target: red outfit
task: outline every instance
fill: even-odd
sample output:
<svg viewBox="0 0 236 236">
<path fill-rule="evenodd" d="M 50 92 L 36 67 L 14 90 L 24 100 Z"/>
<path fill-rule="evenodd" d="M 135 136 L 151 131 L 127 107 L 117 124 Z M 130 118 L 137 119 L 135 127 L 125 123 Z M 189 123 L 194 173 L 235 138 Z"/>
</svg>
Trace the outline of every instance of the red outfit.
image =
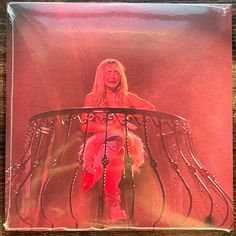
<svg viewBox="0 0 236 236">
<path fill-rule="evenodd" d="M 120 208 L 120 190 L 119 186 L 118 186 L 122 176 L 122 172 L 124 168 L 124 158 L 126 150 L 126 144 L 125 135 L 122 135 L 121 132 L 117 132 L 113 131 L 107 133 L 107 153 L 109 161 L 106 169 L 105 186 L 105 199 L 108 201 L 111 208 L 110 215 L 112 220 L 116 220 L 125 219 L 126 217 L 125 211 Z M 94 186 L 95 183 L 102 177 L 103 169 L 102 160 L 104 156 L 105 152 L 105 132 L 98 132 L 88 139 L 84 148 L 83 165 L 85 173 L 82 179 L 83 183 L 82 191 L 87 191 Z M 134 162 L 133 166 L 133 170 L 137 171 L 144 161 L 144 153 L 143 144 L 140 138 L 134 134 L 128 131 L 129 154 Z M 83 149 L 82 146 L 80 153 Z"/>
</svg>

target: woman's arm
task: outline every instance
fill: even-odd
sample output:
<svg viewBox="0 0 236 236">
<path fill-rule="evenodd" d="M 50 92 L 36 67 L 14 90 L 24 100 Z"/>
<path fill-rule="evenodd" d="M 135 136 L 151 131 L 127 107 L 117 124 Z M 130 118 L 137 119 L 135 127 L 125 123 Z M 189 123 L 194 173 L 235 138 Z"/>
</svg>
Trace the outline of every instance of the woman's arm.
<svg viewBox="0 0 236 236">
<path fill-rule="evenodd" d="M 156 110 L 155 106 L 151 103 L 143 99 L 132 93 L 128 93 L 128 99 L 131 104 L 131 106 L 136 108 L 138 109 L 142 109 L 155 111 Z"/>
</svg>

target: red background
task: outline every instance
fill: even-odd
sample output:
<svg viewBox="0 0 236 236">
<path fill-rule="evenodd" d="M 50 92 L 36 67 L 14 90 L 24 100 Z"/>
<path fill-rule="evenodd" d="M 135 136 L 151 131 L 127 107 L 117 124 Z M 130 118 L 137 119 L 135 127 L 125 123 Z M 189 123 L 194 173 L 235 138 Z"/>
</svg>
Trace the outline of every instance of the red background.
<svg viewBox="0 0 236 236">
<path fill-rule="evenodd" d="M 189 120 L 194 134 L 194 141 L 199 158 L 205 167 L 214 174 L 227 193 L 232 194 L 232 157 L 231 72 L 231 12 L 229 6 L 183 5 L 139 4 L 45 4 L 39 4 L 21 3 L 12 5 L 9 13 L 14 15 L 14 24 L 8 24 L 8 123 L 12 118 L 13 124 L 12 128 L 13 136 L 12 145 L 13 151 L 12 162 L 18 161 L 24 142 L 24 137 L 28 120 L 31 116 L 45 111 L 83 106 L 85 95 L 91 91 L 96 68 L 101 61 L 107 58 L 115 58 L 121 61 L 125 66 L 129 85 L 129 90 L 150 101 L 162 112 L 177 114 Z M 10 115 L 10 107 L 11 95 L 13 95 L 13 113 Z M 11 81 L 15 81 L 11 90 Z M 10 129 L 8 124 L 8 134 Z"/>
</svg>

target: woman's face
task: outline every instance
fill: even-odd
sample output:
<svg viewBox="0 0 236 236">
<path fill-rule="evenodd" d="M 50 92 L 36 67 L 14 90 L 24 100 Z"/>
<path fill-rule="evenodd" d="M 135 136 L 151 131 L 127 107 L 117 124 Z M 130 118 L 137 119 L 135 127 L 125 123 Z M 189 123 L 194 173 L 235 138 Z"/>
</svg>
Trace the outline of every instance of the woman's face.
<svg viewBox="0 0 236 236">
<path fill-rule="evenodd" d="M 105 64 L 104 70 L 103 79 L 105 86 L 109 89 L 113 91 L 116 91 L 121 82 L 121 76 L 117 67 L 115 64 L 107 64 L 106 66 Z"/>
</svg>

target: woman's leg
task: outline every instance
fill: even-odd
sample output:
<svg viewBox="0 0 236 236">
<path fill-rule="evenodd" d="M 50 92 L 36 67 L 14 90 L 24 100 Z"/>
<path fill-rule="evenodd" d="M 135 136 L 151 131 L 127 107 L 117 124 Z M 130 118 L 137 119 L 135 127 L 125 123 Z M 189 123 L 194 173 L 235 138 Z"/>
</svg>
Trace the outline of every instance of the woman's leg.
<svg viewBox="0 0 236 236">
<path fill-rule="evenodd" d="M 109 142 L 108 147 L 108 151 L 109 163 L 107 167 L 106 173 L 105 186 L 105 193 L 106 201 L 109 206 L 110 210 L 110 218 L 115 221 L 120 220 L 127 219 L 125 211 L 121 209 L 120 203 L 121 203 L 120 197 L 120 193 L 121 191 L 119 187 L 119 184 L 122 177 L 122 174 L 124 166 L 124 157 L 125 151 L 123 145 L 123 141 L 120 137 L 119 139 Z"/>
<path fill-rule="evenodd" d="M 86 172 L 84 174 L 82 178 L 83 185 L 82 190 L 87 191 L 93 187 L 96 182 L 102 177 L 103 169 L 102 161 L 104 157 L 105 153 L 105 146 L 104 142 L 105 136 L 103 133 L 98 133 L 93 136 L 87 140 L 86 145 L 84 150 L 83 161 L 84 159 L 83 167 Z M 122 138 L 117 136 L 113 136 L 108 138 L 107 145 L 107 153 L 109 161 L 107 168 L 107 177 L 108 181 L 106 184 L 111 187 L 106 188 L 109 192 L 113 191 L 110 189 L 115 187 L 114 186 L 118 185 L 121 178 L 123 165 L 123 157 L 124 155 L 122 150 L 123 148 L 122 142 Z M 118 184 L 116 183 L 118 180 Z"/>
<path fill-rule="evenodd" d="M 120 192 L 119 183 L 121 179 L 124 166 L 124 155 L 125 151 L 123 145 L 124 147 L 124 142 L 122 137 L 118 136 L 113 136 L 108 138 L 107 147 L 107 153 L 109 161 L 108 165 L 106 166 L 105 187 L 105 200 L 107 208 L 111 210 L 109 216 L 112 220 L 119 220 L 126 219 L 125 211 L 121 209 L 120 204 Z M 92 188 L 97 181 L 102 178 L 103 169 L 102 160 L 104 156 L 105 152 L 104 135 L 96 135 L 96 134 L 87 141 L 84 152 L 84 166 L 87 170 L 82 178 L 83 185 L 82 190 L 87 191 Z"/>
<path fill-rule="evenodd" d="M 101 178 L 102 174 L 102 164 L 100 159 L 104 152 L 103 150 L 104 136 L 95 134 L 87 140 L 86 145 L 81 147 L 81 149 L 79 154 L 80 156 L 83 152 L 83 170 L 85 171 L 83 176 L 82 177 L 82 183 L 83 183 L 82 187 L 82 191 L 86 192 L 87 191 L 92 188 L 97 181 L 97 180 Z"/>
</svg>

